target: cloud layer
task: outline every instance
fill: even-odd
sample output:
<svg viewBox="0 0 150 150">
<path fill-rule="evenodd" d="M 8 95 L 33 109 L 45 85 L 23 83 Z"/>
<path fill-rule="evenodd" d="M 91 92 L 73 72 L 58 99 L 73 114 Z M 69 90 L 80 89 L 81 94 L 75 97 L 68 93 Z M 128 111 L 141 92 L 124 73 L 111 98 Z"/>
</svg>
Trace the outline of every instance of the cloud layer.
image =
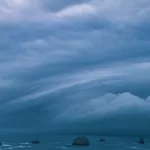
<svg viewBox="0 0 150 150">
<path fill-rule="evenodd" d="M 0 80 L 1 98 L 0 113 L 1 119 L 0 126 L 2 130 L 11 131 L 42 131 L 46 130 L 50 131 L 69 132 L 104 133 L 109 134 L 140 133 L 150 133 L 149 127 L 150 123 L 150 105 L 149 92 L 150 84 L 150 49 L 149 51 L 150 43 L 150 23 L 148 17 L 150 10 L 150 2 L 147 0 L 137 0 L 136 2 L 132 0 L 115 0 L 111 2 L 107 0 L 75 0 L 77 1 L 66 0 L 62 1 L 58 0 L 11 0 L 1 0 L 0 5 L 0 29 L 1 33 L 0 38 Z"/>
</svg>

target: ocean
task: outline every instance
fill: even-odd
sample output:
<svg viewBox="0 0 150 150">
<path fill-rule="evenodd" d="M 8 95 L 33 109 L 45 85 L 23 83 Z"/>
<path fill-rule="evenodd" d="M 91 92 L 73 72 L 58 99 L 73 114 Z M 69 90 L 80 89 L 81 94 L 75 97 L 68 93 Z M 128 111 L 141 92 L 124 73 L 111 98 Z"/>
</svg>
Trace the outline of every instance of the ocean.
<svg viewBox="0 0 150 150">
<path fill-rule="evenodd" d="M 22 135 L 16 134 L 18 135 L 0 135 L 0 141 L 3 145 L 0 149 L 3 150 L 3 149 L 8 150 L 22 149 L 25 150 L 71 150 L 133 150 L 150 150 L 150 137 L 145 137 L 145 144 L 141 145 L 136 142 L 139 140 L 139 137 L 115 136 L 103 136 L 103 139 L 104 137 L 106 141 L 104 143 L 100 143 L 99 140 L 102 136 L 86 136 L 89 140 L 90 141 L 90 145 L 88 146 L 78 147 L 80 146 L 71 146 L 73 139 L 77 137 L 77 135 L 45 135 L 41 134 L 35 135 Z M 40 144 L 34 145 L 28 143 L 33 140 L 39 140 L 40 142 Z"/>
</svg>

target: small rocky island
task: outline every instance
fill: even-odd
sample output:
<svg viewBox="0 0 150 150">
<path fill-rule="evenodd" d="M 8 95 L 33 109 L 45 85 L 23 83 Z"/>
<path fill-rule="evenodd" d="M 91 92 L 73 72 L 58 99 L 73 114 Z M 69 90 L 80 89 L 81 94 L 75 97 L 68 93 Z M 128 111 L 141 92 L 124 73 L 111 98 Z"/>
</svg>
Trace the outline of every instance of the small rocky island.
<svg viewBox="0 0 150 150">
<path fill-rule="evenodd" d="M 38 140 L 34 140 L 29 143 L 31 144 L 39 144 L 41 142 Z"/>
<path fill-rule="evenodd" d="M 78 137 L 74 139 L 72 145 L 77 146 L 86 146 L 90 145 L 88 138 L 84 137 Z"/>
<path fill-rule="evenodd" d="M 100 142 L 105 142 L 105 140 L 106 139 L 102 138 L 101 137 Z"/>
<path fill-rule="evenodd" d="M 138 143 L 140 144 L 144 144 L 145 142 L 144 143 L 144 138 L 140 137 L 140 139 Z"/>
</svg>

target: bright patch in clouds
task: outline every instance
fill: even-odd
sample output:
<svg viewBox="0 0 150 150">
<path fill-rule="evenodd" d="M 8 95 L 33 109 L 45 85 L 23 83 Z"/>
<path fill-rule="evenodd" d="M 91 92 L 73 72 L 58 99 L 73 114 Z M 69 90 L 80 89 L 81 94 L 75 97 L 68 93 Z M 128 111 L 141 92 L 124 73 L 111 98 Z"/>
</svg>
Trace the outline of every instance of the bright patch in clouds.
<svg viewBox="0 0 150 150">
<path fill-rule="evenodd" d="M 89 4 L 78 4 L 80 5 L 75 5 L 62 10 L 63 11 L 60 11 L 57 15 L 60 17 L 68 17 L 71 16 L 69 17 L 80 16 L 93 14 L 96 14 L 96 7 L 93 6 Z"/>
</svg>

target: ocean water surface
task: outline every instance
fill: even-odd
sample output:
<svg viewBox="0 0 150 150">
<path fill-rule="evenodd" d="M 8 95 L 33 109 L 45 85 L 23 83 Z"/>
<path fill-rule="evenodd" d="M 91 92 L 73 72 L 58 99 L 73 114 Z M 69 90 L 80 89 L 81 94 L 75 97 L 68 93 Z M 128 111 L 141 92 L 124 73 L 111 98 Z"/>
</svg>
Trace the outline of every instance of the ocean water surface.
<svg viewBox="0 0 150 150">
<path fill-rule="evenodd" d="M 11 150 L 19 149 L 30 150 L 61 150 L 65 149 L 72 150 L 132 150 L 130 149 L 137 150 L 149 150 L 150 148 L 150 137 L 145 137 L 145 144 L 143 145 L 138 144 L 137 142 L 139 138 L 139 137 L 115 136 L 108 136 L 104 137 L 106 141 L 104 142 L 106 143 L 100 143 L 99 140 L 102 137 L 98 136 L 87 136 L 90 142 L 90 145 L 88 146 L 80 146 L 82 147 L 76 146 L 71 146 L 72 140 L 76 137 L 78 136 L 74 135 L 44 135 L 40 134 L 38 135 L 1 135 L 0 138 L 3 145 L 0 149 Z M 31 144 L 28 142 L 33 140 L 36 139 L 40 140 L 40 144 L 35 145 Z"/>
</svg>

